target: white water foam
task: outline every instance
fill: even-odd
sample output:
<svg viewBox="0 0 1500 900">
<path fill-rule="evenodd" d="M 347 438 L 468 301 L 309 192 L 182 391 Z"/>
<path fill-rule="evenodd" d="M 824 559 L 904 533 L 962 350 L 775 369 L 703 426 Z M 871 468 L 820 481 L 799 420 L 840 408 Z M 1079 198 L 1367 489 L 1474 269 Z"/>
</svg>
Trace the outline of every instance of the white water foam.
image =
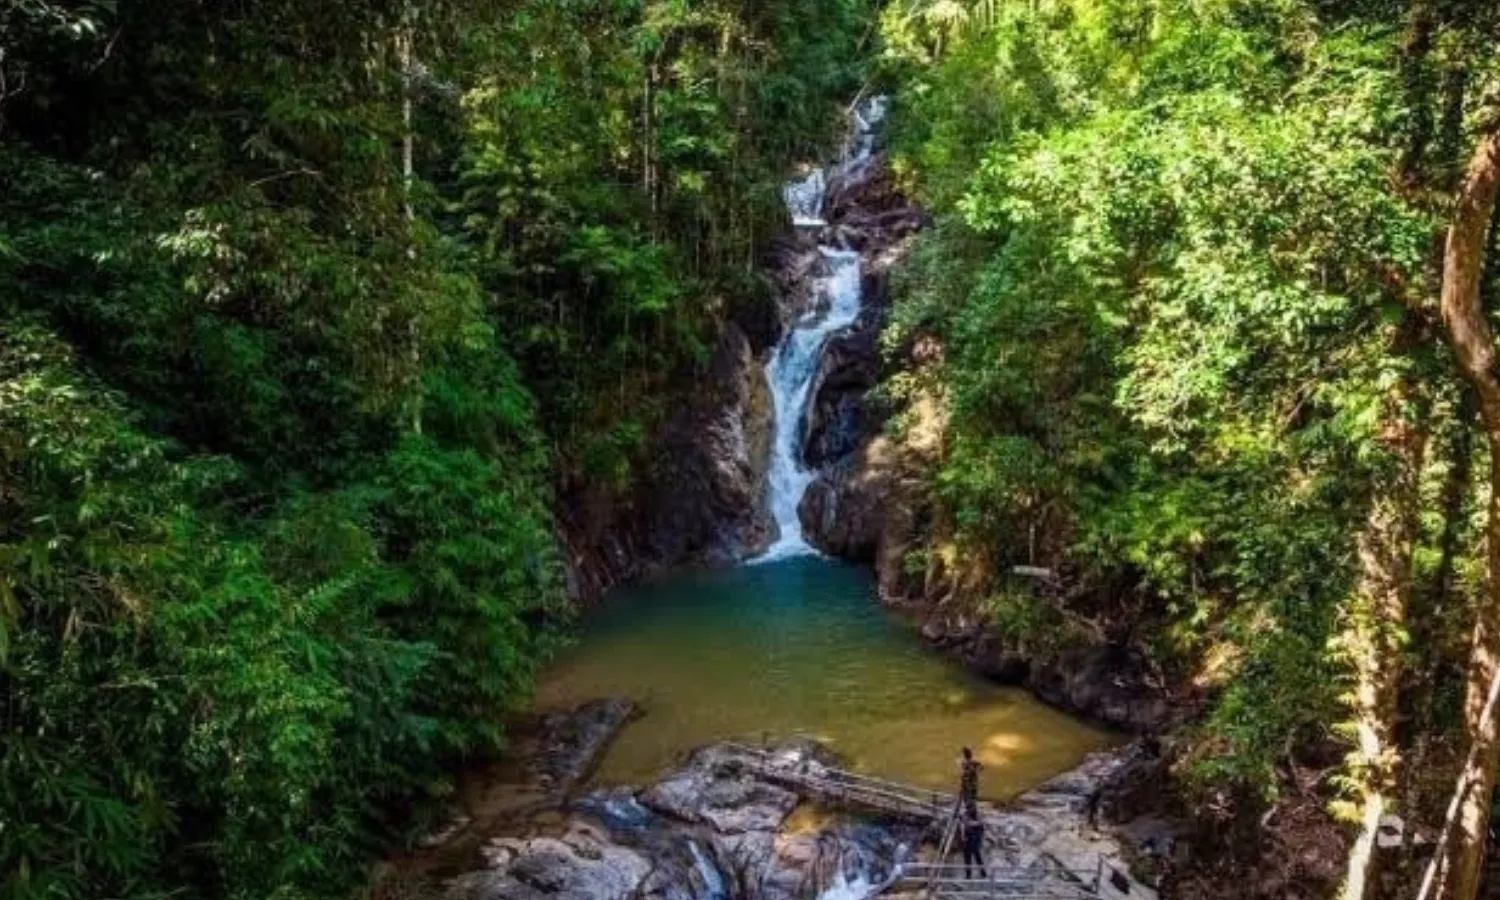
<svg viewBox="0 0 1500 900">
<path fill-rule="evenodd" d="M 873 891 L 873 887 L 862 875 L 850 882 L 845 876 L 841 869 L 837 874 L 834 883 L 819 895 L 817 900 L 864 900 Z"/>
<path fill-rule="evenodd" d="M 711 900 L 725 900 L 729 895 L 724 881 L 718 869 L 706 856 L 695 841 L 689 840 L 688 844 L 694 859 L 696 869 Z"/>
<path fill-rule="evenodd" d="M 856 321 L 862 307 L 860 254 L 822 244 L 819 249 L 825 259 L 828 273 L 818 284 L 818 300 L 827 300 L 827 312 L 811 312 L 788 327 L 765 367 L 773 399 L 774 435 L 768 478 L 769 506 L 780 536 L 757 561 L 768 561 L 815 552 L 805 541 L 797 511 L 803 496 L 818 472 L 802 467 L 803 423 L 824 345 L 832 334 Z M 871 97 L 852 109 L 852 134 L 836 169 L 841 178 L 872 160 L 877 132 L 886 115 L 888 102 L 886 97 Z M 788 182 L 783 191 L 794 227 L 819 229 L 827 224 L 824 215 L 829 176 L 820 168 L 803 178 Z"/>
<path fill-rule="evenodd" d="M 826 314 L 811 313 L 788 330 L 769 361 L 766 374 L 772 392 L 775 426 L 769 473 L 770 508 L 781 535 L 765 553 L 766 560 L 813 552 L 804 540 L 797 510 L 801 500 L 817 473 L 801 463 L 803 420 L 824 344 L 833 333 L 855 322 L 862 307 L 860 257 L 856 252 L 820 247 L 830 271 L 820 285 L 820 293 L 829 300 Z"/>
</svg>

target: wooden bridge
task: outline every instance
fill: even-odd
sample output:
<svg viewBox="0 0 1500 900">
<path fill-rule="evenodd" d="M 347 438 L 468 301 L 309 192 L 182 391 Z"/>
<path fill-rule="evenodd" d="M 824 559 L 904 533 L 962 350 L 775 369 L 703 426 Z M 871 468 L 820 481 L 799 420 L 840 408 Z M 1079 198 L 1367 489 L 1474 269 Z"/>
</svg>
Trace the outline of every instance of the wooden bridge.
<svg viewBox="0 0 1500 900">
<path fill-rule="evenodd" d="M 896 860 L 889 878 L 866 893 L 865 900 L 903 896 L 928 900 L 1155 900 L 1155 893 L 1137 882 L 1119 866 L 1099 855 L 1095 868 L 1080 871 L 1044 854 L 1025 868 L 994 860 L 980 878 L 976 870 L 950 860 L 958 833 L 960 804 L 958 796 L 885 780 L 822 764 L 796 751 L 775 751 L 730 744 L 729 749 L 762 780 L 780 785 L 829 804 L 864 808 L 930 828 L 938 848 L 936 860 Z"/>
<path fill-rule="evenodd" d="M 764 781 L 775 783 L 835 805 L 847 805 L 876 810 L 890 816 L 919 824 L 945 823 L 958 804 L 958 796 L 872 777 L 825 765 L 793 751 L 771 751 L 730 743 L 729 748 Z"/>
</svg>

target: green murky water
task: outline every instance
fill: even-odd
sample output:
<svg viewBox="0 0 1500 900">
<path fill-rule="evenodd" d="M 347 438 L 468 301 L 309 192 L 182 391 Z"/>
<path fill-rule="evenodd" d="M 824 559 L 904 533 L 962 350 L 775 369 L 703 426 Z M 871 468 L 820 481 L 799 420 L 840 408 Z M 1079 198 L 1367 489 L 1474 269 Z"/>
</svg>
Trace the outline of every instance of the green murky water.
<svg viewBox="0 0 1500 900">
<path fill-rule="evenodd" d="M 660 773 L 689 750 L 717 739 L 806 735 L 828 743 L 864 772 L 939 789 L 954 789 L 958 748 L 971 745 L 986 765 L 980 791 L 987 799 L 1005 799 L 1075 765 L 1085 754 L 1111 744 L 1111 735 L 1043 706 L 1024 691 L 993 685 L 930 650 L 915 633 L 878 605 L 870 576 L 864 571 L 814 556 L 718 571 L 692 573 L 618 593 L 585 622 L 578 645 L 551 669 L 540 688 L 540 706 L 556 709 L 600 696 L 630 696 L 642 704 L 646 714 L 624 730 L 602 763 L 595 780 L 605 784 L 640 783 Z"/>
</svg>

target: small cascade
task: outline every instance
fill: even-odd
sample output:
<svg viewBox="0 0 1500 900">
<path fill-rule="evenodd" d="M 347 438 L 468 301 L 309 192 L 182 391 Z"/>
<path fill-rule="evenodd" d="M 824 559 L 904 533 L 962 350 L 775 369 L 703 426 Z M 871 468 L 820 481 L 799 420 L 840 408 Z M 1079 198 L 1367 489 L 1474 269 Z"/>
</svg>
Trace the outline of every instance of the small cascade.
<svg viewBox="0 0 1500 900">
<path fill-rule="evenodd" d="M 864 877 L 859 877 L 851 881 L 843 872 L 839 871 L 836 876 L 834 882 L 818 896 L 817 900 L 864 900 L 873 893 L 873 887 Z"/>
<path fill-rule="evenodd" d="M 818 472 L 802 466 L 802 423 L 825 343 L 836 332 L 856 322 L 862 308 L 860 254 L 824 243 L 819 246 L 826 272 L 819 281 L 812 309 L 790 324 L 767 362 L 766 373 L 773 400 L 774 432 L 768 478 L 769 506 L 780 536 L 760 559 L 771 560 L 814 552 L 804 539 L 797 506 Z M 843 177 L 865 165 L 873 157 L 877 131 L 886 114 L 887 98 L 871 97 L 852 110 L 852 135 L 834 171 Z M 824 214 L 830 177 L 820 169 L 787 184 L 783 191 L 794 227 L 822 229 L 828 224 Z"/>
<path fill-rule="evenodd" d="M 854 126 L 852 130 L 850 143 L 845 152 L 846 165 L 862 165 L 873 156 L 879 128 L 884 121 L 888 112 L 889 98 L 885 96 L 874 96 L 855 106 L 852 112 Z"/>
<path fill-rule="evenodd" d="M 718 869 L 702 850 L 696 841 L 689 840 L 688 845 L 694 860 L 694 865 L 698 875 L 703 883 L 709 900 L 725 900 L 730 896 L 722 876 Z"/>
<path fill-rule="evenodd" d="M 827 189 L 827 176 L 822 168 L 814 170 L 804 178 L 788 182 L 783 189 L 783 198 L 791 214 L 793 225 L 798 228 L 826 226 L 823 211 Z"/>
</svg>

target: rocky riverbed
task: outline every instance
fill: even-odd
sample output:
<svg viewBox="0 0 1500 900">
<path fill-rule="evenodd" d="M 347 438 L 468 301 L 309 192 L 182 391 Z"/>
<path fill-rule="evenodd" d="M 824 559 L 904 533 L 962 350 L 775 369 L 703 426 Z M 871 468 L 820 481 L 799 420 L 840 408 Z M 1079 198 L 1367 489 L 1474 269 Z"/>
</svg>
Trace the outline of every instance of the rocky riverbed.
<svg viewBox="0 0 1500 900">
<path fill-rule="evenodd" d="M 766 774 L 753 754 L 727 743 L 704 747 L 651 785 L 591 790 L 584 781 L 613 734 L 631 716 L 632 703 L 603 699 L 566 714 L 544 717 L 519 745 L 525 757 L 511 761 L 505 776 L 470 794 L 455 822 L 414 854 L 389 866 L 378 882 L 377 895 L 472 900 L 815 900 L 857 900 L 892 882 L 902 864 L 931 858 L 938 835 L 931 824 L 843 806 Z M 1001 807 L 982 805 L 990 864 L 1037 886 L 1066 884 L 1072 872 L 1095 873 L 1103 860 L 1123 871 L 1137 841 L 1113 826 L 1088 823 L 1091 797 L 1106 817 L 1151 764 L 1136 747 L 1092 756 L 1084 764 Z M 818 744 L 800 740 L 771 748 L 779 766 L 835 766 L 839 760 Z M 1155 896 L 1137 882 L 1130 898 Z"/>
</svg>

